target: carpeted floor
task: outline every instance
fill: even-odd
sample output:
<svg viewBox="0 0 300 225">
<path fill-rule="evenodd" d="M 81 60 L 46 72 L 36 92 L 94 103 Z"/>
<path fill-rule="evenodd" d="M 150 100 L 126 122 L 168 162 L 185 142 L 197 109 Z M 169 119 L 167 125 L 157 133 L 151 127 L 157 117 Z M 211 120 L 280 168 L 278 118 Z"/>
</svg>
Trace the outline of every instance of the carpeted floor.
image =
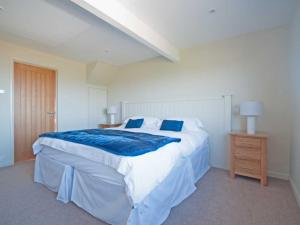
<svg viewBox="0 0 300 225">
<path fill-rule="evenodd" d="M 198 184 L 198 188 L 196 192 L 177 207 L 173 209 L 165 225 L 300 225 L 300 210 L 293 195 L 289 182 L 276 179 L 269 179 L 269 187 L 261 187 L 257 181 L 244 178 L 230 179 L 226 171 L 212 168 Z M 33 169 L 33 162 L 26 162 L 15 166 L 0 169 L 0 225 L 104 225 L 106 224 L 88 214 L 73 204 L 63 204 L 55 199 L 55 193 L 49 191 L 41 185 L 32 183 Z"/>
</svg>

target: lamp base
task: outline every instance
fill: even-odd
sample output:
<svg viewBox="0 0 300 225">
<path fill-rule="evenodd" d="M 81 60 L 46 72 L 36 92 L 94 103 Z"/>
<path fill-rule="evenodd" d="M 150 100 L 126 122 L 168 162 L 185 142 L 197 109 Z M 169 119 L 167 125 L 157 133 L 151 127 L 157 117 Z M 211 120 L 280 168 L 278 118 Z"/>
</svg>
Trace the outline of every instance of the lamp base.
<svg viewBox="0 0 300 225">
<path fill-rule="evenodd" d="M 115 124 L 115 118 L 114 114 L 110 114 L 110 124 L 113 125 Z"/>
<path fill-rule="evenodd" d="M 256 131 L 256 117 L 254 116 L 248 116 L 247 119 L 247 134 L 250 134 L 254 135 Z"/>
</svg>

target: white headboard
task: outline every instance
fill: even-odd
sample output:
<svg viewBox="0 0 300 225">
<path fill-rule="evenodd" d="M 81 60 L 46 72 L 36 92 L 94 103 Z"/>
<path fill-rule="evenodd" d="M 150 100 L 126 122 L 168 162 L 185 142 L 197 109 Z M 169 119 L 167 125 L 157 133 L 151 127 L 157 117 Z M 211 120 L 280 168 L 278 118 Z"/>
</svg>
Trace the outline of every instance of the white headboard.
<svg viewBox="0 0 300 225">
<path fill-rule="evenodd" d="M 206 98 L 195 100 L 182 100 L 160 101 L 134 102 L 122 102 L 122 120 L 132 116 L 151 116 L 163 119 L 164 118 L 177 116 L 186 117 L 198 117 L 203 123 L 210 136 L 211 158 L 211 164 L 215 167 L 227 169 L 229 157 L 228 150 L 228 134 L 231 130 L 232 104 L 232 95 L 223 95 L 223 96 L 212 98 Z"/>
</svg>

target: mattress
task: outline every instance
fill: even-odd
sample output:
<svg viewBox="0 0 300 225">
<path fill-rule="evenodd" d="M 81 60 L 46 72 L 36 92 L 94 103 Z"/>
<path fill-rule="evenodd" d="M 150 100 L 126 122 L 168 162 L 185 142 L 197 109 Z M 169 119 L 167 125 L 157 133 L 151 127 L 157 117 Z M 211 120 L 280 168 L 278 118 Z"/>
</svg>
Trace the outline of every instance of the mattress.
<svg viewBox="0 0 300 225">
<path fill-rule="evenodd" d="M 55 160 L 60 163 L 71 166 L 71 167 L 76 168 L 76 170 L 84 172 L 92 176 L 99 178 L 108 183 L 116 185 L 125 186 L 124 177 L 124 176 L 119 173 L 114 169 L 101 163 L 96 162 L 79 156 L 68 153 L 46 146 L 44 146 L 42 150 L 39 154 L 43 157 L 46 157 L 50 159 Z"/>
</svg>

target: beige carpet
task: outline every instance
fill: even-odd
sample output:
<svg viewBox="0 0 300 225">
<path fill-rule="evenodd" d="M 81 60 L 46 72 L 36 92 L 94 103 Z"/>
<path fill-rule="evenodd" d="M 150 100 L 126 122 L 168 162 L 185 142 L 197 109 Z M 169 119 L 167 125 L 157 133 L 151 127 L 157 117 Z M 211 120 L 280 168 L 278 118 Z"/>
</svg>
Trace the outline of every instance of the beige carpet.
<svg viewBox="0 0 300 225">
<path fill-rule="evenodd" d="M 165 225 L 300 225 L 300 212 L 290 186 L 289 182 L 276 179 L 270 179 L 269 186 L 264 188 L 257 181 L 243 178 L 238 178 L 234 180 L 230 179 L 226 171 L 215 169 L 211 169 L 203 179 L 198 184 L 198 190 L 191 196 L 177 207 L 173 209 Z M 72 203 L 64 204 L 56 200 L 53 192 L 49 191 L 41 185 L 32 183 L 33 167 L 33 162 L 28 162 L 12 167 L 4 168 L 0 169 L 0 225 L 103 225 L 106 224 L 86 213 Z"/>
</svg>

